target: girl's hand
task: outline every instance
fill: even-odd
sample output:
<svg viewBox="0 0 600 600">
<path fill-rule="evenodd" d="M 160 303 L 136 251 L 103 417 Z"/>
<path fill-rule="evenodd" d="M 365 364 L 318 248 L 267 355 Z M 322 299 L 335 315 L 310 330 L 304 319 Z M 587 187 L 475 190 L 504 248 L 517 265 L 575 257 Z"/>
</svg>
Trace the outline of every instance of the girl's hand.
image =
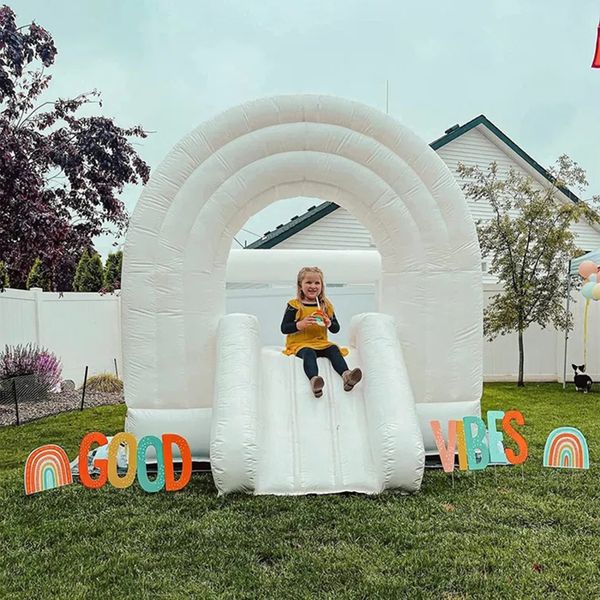
<svg viewBox="0 0 600 600">
<path fill-rule="evenodd" d="M 302 331 L 308 327 L 316 324 L 316 320 L 313 316 L 309 316 L 297 322 L 296 321 L 296 326 L 299 331 Z"/>
</svg>

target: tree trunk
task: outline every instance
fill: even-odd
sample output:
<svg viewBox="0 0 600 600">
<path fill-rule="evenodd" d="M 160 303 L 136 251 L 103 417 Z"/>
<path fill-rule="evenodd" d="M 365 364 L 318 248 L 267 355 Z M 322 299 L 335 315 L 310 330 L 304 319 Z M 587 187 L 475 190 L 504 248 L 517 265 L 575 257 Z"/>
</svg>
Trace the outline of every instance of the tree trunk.
<svg viewBox="0 0 600 600">
<path fill-rule="evenodd" d="M 523 330 L 519 328 L 518 332 L 519 354 L 519 363 L 518 380 L 517 387 L 524 387 L 523 373 L 524 367 L 524 358 L 523 335 Z"/>
</svg>

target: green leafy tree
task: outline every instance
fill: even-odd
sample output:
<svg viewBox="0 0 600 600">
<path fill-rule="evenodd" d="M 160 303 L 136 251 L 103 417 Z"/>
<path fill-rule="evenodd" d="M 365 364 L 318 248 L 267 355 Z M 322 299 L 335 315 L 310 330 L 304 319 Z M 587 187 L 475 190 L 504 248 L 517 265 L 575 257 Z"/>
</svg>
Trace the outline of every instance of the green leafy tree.
<svg viewBox="0 0 600 600">
<path fill-rule="evenodd" d="M 10 287 L 10 282 L 8 272 L 6 265 L 3 261 L 0 261 L 0 292 L 4 292 L 6 288 Z"/>
<path fill-rule="evenodd" d="M 29 272 L 26 284 L 27 289 L 40 288 L 44 291 L 51 291 L 51 277 L 49 272 L 42 262 L 40 258 L 36 258 Z"/>
<path fill-rule="evenodd" d="M 517 332 L 519 357 L 518 386 L 523 386 L 524 356 L 523 334 L 531 324 L 537 324 L 543 328 L 551 324 L 557 329 L 572 328 L 572 323 L 564 305 L 568 260 L 578 252 L 570 226 L 581 219 L 591 222 L 599 222 L 599 216 L 586 202 L 569 200 L 565 194 L 567 186 L 583 190 L 587 187 L 585 171 L 565 154 L 558 159 L 556 166 L 549 170 L 553 183 L 543 187 L 529 177 L 512 169 L 506 174 L 500 174 L 496 163 L 492 163 L 487 170 L 459 164 L 458 173 L 464 179 L 463 190 L 468 198 L 489 203 L 494 215 L 489 221 L 478 223 L 478 234 L 483 258 L 490 258 L 489 272 L 497 277 L 504 289 L 493 297 L 484 311 L 484 334 L 490 340 L 511 332 Z"/>
<path fill-rule="evenodd" d="M 88 265 L 88 276 L 85 284 L 86 289 L 81 291 L 95 292 L 100 291 L 103 286 L 103 279 L 104 269 L 100 255 L 97 253 L 93 253 L 90 257 Z"/>
<path fill-rule="evenodd" d="M 104 280 L 103 284 L 105 291 L 112 292 L 117 289 L 120 289 L 121 283 L 121 275 L 123 255 L 122 251 L 117 251 L 119 252 L 109 254 L 107 258 L 104 273 Z"/>
<path fill-rule="evenodd" d="M 87 275 L 88 267 L 89 262 L 90 258 L 88 251 L 84 250 L 77 264 L 75 275 L 73 282 L 73 289 L 78 292 L 83 291 L 81 288 L 84 280 Z"/>
<path fill-rule="evenodd" d="M 77 266 L 76 272 L 73 284 L 75 291 L 82 292 L 97 292 L 101 290 L 103 285 L 103 268 L 102 261 L 99 255 L 94 252 L 90 255 L 86 249 L 82 255 Z"/>
</svg>

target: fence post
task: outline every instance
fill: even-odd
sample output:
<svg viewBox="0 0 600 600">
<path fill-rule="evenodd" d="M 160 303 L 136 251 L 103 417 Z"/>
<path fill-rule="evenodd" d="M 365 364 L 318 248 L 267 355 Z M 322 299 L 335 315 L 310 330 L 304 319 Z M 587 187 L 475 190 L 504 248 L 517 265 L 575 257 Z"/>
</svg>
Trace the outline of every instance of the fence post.
<svg viewBox="0 0 600 600">
<path fill-rule="evenodd" d="M 42 345 L 41 328 L 41 303 L 43 300 L 43 292 L 42 288 L 31 288 L 30 292 L 33 292 L 34 303 L 35 307 L 35 339 L 37 344 L 41 346 Z"/>
<path fill-rule="evenodd" d="M 16 416 L 17 425 L 21 425 L 20 424 L 18 405 L 18 400 L 16 388 L 16 381 L 13 377 L 12 381 L 12 385 L 15 404 Z"/>
<path fill-rule="evenodd" d="M 86 364 L 84 379 L 83 387 L 82 391 L 82 395 L 80 411 L 82 411 L 84 406 L 84 402 L 86 387 L 88 372 L 88 367 Z"/>
<path fill-rule="evenodd" d="M 119 378 L 117 362 L 117 360 L 118 359 L 114 358 L 114 362 L 115 372 L 117 379 Z"/>
<path fill-rule="evenodd" d="M 123 363 L 123 356 L 122 333 L 122 312 L 121 293 L 120 289 L 115 291 L 117 306 L 117 316 L 116 320 L 117 330 L 117 356 L 119 360 Z"/>
</svg>

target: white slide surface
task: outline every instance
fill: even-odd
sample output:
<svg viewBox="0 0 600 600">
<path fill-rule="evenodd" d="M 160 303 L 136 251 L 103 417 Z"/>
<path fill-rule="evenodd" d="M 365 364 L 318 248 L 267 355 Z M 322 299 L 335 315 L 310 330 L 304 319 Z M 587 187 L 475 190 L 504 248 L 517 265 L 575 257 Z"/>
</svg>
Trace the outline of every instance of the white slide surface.
<svg viewBox="0 0 600 600">
<path fill-rule="evenodd" d="M 211 461 L 214 479 L 220 493 L 244 491 L 260 494 L 293 495 L 315 493 L 332 493 L 348 491 L 375 494 L 389 488 L 415 493 L 420 488 L 424 464 L 424 449 L 413 397 L 393 319 L 386 315 L 371 313 L 355 317 L 352 322 L 350 352 L 346 359 L 350 368 L 360 365 L 364 379 L 350 392 L 344 392 L 341 378 L 325 358 L 318 359 L 319 372 L 325 380 L 324 396 L 318 400 L 313 396 L 300 359 L 283 355 L 280 348 L 260 347 L 257 319 L 249 315 L 234 314 L 223 317 L 219 326 L 215 401 L 211 434 Z"/>
</svg>

